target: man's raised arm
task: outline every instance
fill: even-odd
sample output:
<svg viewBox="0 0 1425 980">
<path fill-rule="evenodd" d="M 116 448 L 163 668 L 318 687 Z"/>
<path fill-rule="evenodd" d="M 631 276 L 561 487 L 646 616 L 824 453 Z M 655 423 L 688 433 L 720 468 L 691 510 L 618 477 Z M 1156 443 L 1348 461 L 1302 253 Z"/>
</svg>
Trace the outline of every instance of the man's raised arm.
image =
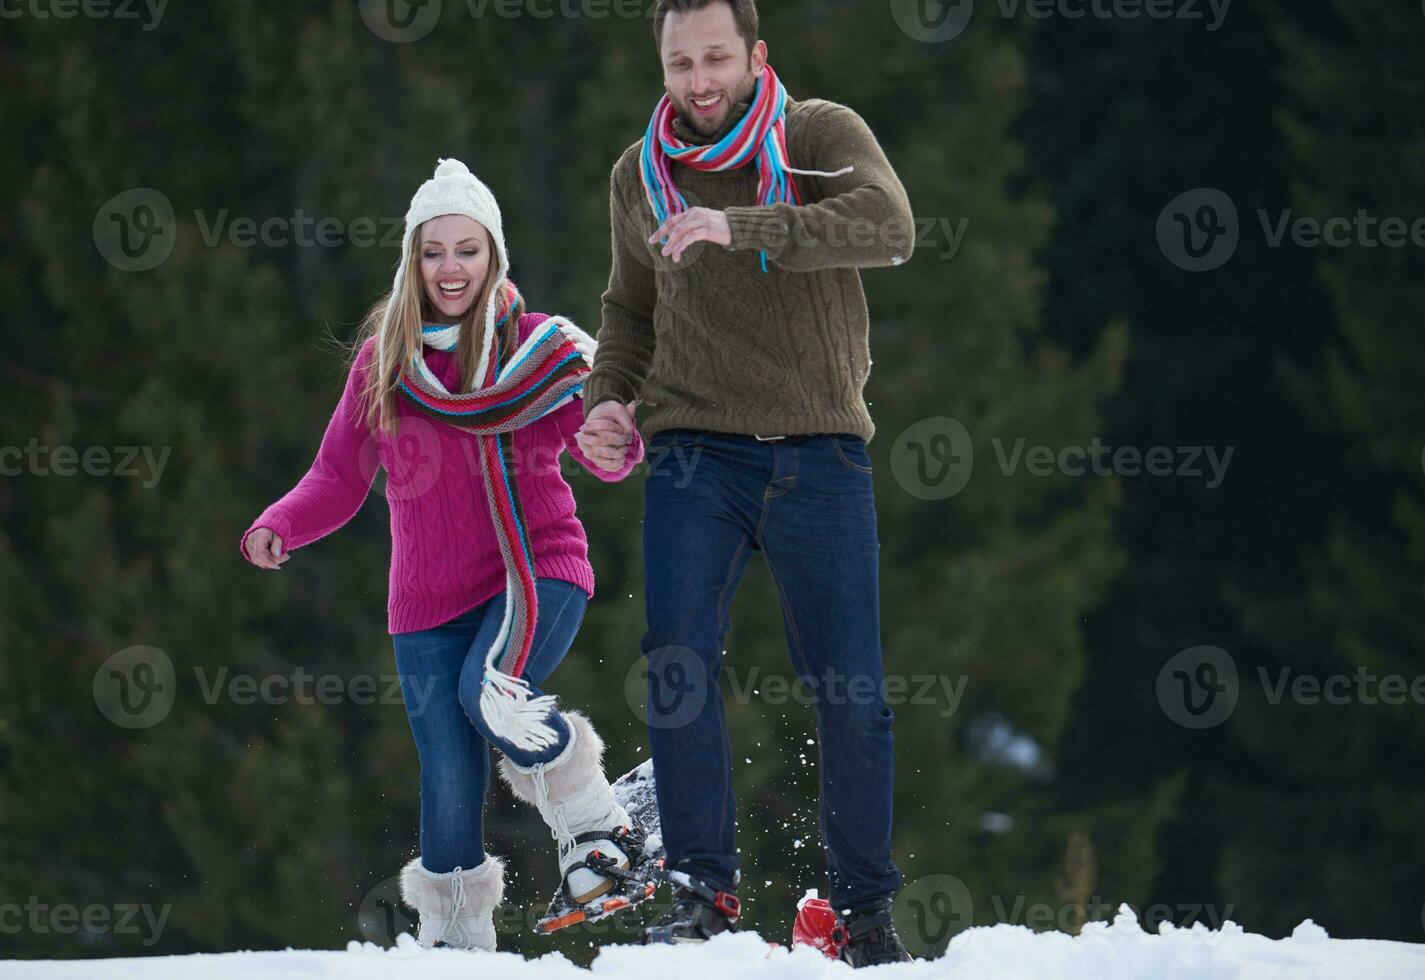
<svg viewBox="0 0 1425 980">
<path fill-rule="evenodd" d="M 909 261 L 914 245 L 914 220 L 906 192 L 869 127 L 857 112 L 847 107 L 829 103 L 807 123 L 815 128 L 809 135 L 810 158 L 791 159 L 792 168 L 834 172 L 850 165 L 852 171 L 838 177 L 821 177 L 829 196 L 815 203 L 798 206 L 781 203 L 763 206 L 730 207 L 725 211 L 731 230 L 733 250 L 766 251 L 769 260 L 790 271 L 811 271 L 825 268 L 890 266 Z"/>
</svg>

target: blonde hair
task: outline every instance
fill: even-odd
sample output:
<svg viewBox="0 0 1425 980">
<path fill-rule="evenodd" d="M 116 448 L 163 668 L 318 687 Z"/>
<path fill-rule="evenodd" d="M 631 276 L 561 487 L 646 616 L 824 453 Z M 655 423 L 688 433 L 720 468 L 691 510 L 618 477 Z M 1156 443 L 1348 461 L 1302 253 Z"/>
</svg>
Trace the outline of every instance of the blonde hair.
<svg viewBox="0 0 1425 980">
<path fill-rule="evenodd" d="M 420 267 L 423 253 L 420 236 L 423 225 L 414 230 L 407 269 L 401 279 L 400 295 L 390 290 L 368 310 L 349 356 L 353 366 L 365 341 L 374 335 L 377 339 L 360 397 L 363 418 L 370 429 L 397 434 L 400 376 L 422 350 L 422 325 L 441 320 L 427 297 Z M 494 296 L 499 262 L 490 246 L 490 233 L 485 229 L 490 260 L 479 295 L 461 318 L 456 350 L 460 369 L 459 392 L 467 391 L 473 386 L 483 344 L 487 310 L 493 298 L 497 300 L 495 321 L 509 313 L 505 328 L 507 338 L 517 339 L 519 293 L 510 280 L 501 281 L 498 298 Z M 503 346 L 506 358 L 518 344 L 507 343 Z"/>
</svg>

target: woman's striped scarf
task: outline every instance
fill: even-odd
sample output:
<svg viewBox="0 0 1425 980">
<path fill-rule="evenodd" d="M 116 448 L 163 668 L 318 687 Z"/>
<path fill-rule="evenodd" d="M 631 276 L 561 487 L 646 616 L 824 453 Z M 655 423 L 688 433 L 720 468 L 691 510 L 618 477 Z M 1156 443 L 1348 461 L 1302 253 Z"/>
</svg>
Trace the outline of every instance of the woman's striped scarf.
<svg viewBox="0 0 1425 980">
<path fill-rule="evenodd" d="M 546 320 L 506 358 L 501 355 L 518 340 L 518 315 L 524 303 L 514 283 L 504 280 L 497 293 L 496 356 L 489 358 L 485 377 L 468 391 L 452 395 L 425 363 L 423 347 L 399 381 L 399 389 L 421 413 L 478 436 L 479 457 L 485 489 L 507 575 L 505 616 L 499 633 L 487 653 L 480 709 L 492 731 L 529 750 L 554 744 L 558 737 L 545 719 L 557 706 L 553 696 L 533 697 L 522 674 L 530 651 L 537 618 L 534 561 L 514 476 L 512 449 L 514 432 L 566 403 L 581 391 L 592 364 L 595 341 L 571 322 L 558 316 Z M 460 325 L 423 327 L 424 344 L 448 352 L 456 348 Z"/>
<path fill-rule="evenodd" d="M 749 108 L 736 125 L 715 144 L 699 145 L 682 142 L 672 126 L 677 112 L 666 92 L 655 108 L 643 142 L 640 170 L 644 187 L 659 227 L 672 215 L 687 211 L 687 203 L 673 181 L 671 167 L 673 160 L 703 171 L 724 171 L 738 168 L 755 158 L 758 171 L 758 205 L 781 203 L 800 205 L 803 200 L 791 174 L 835 176 L 851 171 L 849 167 L 833 173 L 792 169 L 789 165 L 786 146 L 785 119 L 788 94 L 769 63 L 757 82 Z M 761 253 L 761 269 L 768 272 L 765 248 Z"/>
</svg>

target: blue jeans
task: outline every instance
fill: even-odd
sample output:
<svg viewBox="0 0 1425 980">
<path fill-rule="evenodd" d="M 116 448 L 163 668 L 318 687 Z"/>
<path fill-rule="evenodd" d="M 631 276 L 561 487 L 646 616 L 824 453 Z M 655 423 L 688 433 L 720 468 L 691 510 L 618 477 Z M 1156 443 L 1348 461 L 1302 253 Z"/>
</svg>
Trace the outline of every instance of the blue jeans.
<svg viewBox="0 0 1425 980">
<path fill-rule="evenodd" d="M 839 909 L 859 907 L 894 893 L 902 880 L 890 856 L 893 779 L 893 712 L 885 705 L 879 619 L 879 550 L 871 466 L 863 438 L 849 434 L 821 435 L 797 443 L 763 442 L 750 437 L 677 428 L 660 432 L 648 443 L 649 474 L 645 486 L 644 544 L 648 628 L 641 645 L 648 658 L 648 722 L 667 863 L 732 891 L 739 873 L 730 746 L 719 682 L 731 602 L 752 552 L 763 552 L 778 590 L 792 666 L 815 700 L 820 752 L 820 828 L 828 864 L 831 902 Z"/>
<path fill-rule="evenodd" d="M 546 720 L 560 734 L 557 744 L 538 751 L 520 750 L 489 732 L 479 708 L 485 654 L 503 622 L 505 592 L 448 622 L 426 630 L 396 634 L 392 637 L 407 715 L 420 761 L 420 845 L 423 867 L 434 873 L 445 873 L 457 867 L 471 869 L 483 863 L 483 810 L 489 771 L 488 744 L 500 748 L 513 762 L 525 766 L 551 761 L 569 744 L 569 726 L 556 709 Z M 544 693 L 538 687 L 563 660 L 582 621 L 589 597 L 578 585 L 553 578 L 539 578 L 536 582 L 538 613 L 532 645 L 523 675 L 536 695 Z"/>
</svg>

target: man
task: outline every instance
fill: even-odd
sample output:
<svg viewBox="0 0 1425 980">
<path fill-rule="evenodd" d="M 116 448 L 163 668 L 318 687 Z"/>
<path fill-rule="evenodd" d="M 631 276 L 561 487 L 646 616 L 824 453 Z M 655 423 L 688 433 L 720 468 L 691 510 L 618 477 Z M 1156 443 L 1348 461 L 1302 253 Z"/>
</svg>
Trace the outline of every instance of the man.
<svg viewBox="0 0 1425 980">
<path fill-rule="evenodd" d="M 611 176 L 612 269 L 578 443 L 587 455 L 618 465 L 632 433 L 637 402 L 650 409 L 643 427 L 650 463 L 644 520 L 650 737 L 673 904 L 645 942 L 699 941 L 735 926 L 739 872 L 729 740 L 718 682 L 730 603 L 752 551 L 764 553 L 779 591 L 792 662 L 815 692 L 821 760 L 820 826 L 829 866 L 830 893 L 853 966 L 909 960 L 891 922 L 890 908 L 901 875 L 890 858 L 893 776 L 892 714 L 883 701 L 878 590 L 878 542 L 870 460 L 864 447 L 874 430 L 862 393 L 869 372 L 868 313 L 857 268 L 900 264 L 911 256 L 913 219 L 904 190 L 867 125 L 852 109 L 821 100 L 792 101 L 768 64 L 754 0 L 659 0 L 653 22 L 667 89 L 644 139 L 623 153 Z"/>
</svg>

